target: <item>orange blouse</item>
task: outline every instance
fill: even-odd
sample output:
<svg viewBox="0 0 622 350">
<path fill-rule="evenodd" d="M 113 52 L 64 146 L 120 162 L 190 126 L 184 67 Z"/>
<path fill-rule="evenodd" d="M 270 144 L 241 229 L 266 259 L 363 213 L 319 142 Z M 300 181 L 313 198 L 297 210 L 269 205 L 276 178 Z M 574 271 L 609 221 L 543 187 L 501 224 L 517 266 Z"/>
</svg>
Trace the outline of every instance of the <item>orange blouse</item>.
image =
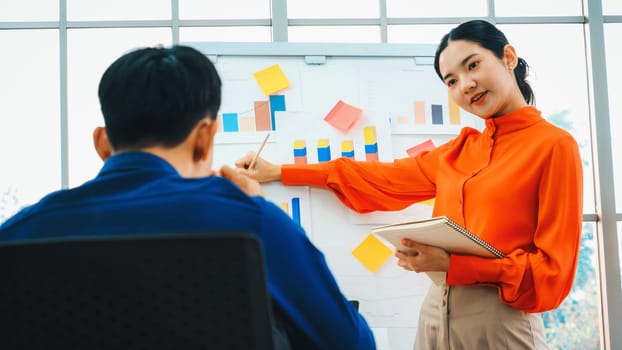
<svg viewBox="0 0 622 350">
<path fill-rule="evenodd" d="M 570 291 L 576 270 L 582 225 L 582 166 L 577 143 L 570 134 L 544 120 L 539 110 L 529 106 L 500 117 L 486 120 L 486 127 L 483 132 L 467 127 L 454 139 L 429 152 L 423 152 L 413 158 L 398 159 L 391 163 L 354 161 L 344 158 L 318 164 L 282 166 L 282 182 L 287 185 L 311 185 L 329 189 L 347 206 L 359 212 L 402 209 L 416 202 L 436 197 L 433 215 L 447 215 L 506 254 L 505 258 L 497 259 L 451 254 L 449 268 L 446 281 L 448 285 L 493 285 L 498 287 L 501 300 L 506 304 L 526 312 L 541 312 L 557 308 Z"/>
</svg>

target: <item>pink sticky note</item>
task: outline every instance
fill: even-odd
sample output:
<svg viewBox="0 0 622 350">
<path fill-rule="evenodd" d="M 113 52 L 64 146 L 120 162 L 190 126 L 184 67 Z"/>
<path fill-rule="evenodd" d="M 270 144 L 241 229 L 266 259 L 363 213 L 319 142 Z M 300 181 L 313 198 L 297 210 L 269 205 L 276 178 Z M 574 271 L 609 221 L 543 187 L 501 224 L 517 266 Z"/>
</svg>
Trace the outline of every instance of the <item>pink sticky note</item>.
<svg viewBox="0 0 622 350">
<path fill-rule="evenodd" d="M 428 140 L 421 143 L 406 150 L 407 153 L 409 157 L 414 157 L 418 154 L 424 151 L 430 151 L 436 148 L 431 139 L 428 139 Z"/>
<path fill-rule="evenodd" d="M 341 100 L 340 99 L 337 103 L 325 117 L 324 120 L 337 129 L 345 133 L 349 131 L 356 123 L 361 117 L 362 113 L 362 109 L 353 106 L 346 103 Z"/>
</svg>

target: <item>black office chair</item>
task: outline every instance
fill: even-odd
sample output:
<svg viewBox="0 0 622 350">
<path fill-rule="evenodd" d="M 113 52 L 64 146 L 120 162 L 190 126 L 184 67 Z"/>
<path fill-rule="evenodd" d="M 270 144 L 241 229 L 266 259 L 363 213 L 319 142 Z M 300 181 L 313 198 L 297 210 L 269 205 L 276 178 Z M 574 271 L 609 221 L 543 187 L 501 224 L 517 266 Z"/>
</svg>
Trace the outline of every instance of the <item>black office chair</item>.
<svg viewBox="0 0 622 350">
<path fill-rule="evenodd" d="M 0 349 L 245 349 L 273 349 L 271 306 L 267 292 L 261 243 L 254 236 L 244 233 L 225 232 L 202 235 L 166 235 L 117 238 L 66 239 L 0 244 L 0 272 L 2 279 L 0 290 Z"/>
</svg>

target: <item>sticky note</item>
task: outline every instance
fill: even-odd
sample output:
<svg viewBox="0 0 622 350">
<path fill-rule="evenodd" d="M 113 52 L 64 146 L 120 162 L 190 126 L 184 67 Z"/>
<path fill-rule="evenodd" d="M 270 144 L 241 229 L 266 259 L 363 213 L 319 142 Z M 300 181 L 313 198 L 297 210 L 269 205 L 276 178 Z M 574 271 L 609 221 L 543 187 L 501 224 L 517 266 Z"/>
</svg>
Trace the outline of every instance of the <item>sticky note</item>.
<svg viewBox="0 0 622 350">
<path fill-rule="evenodd" d="M 414 157 L 420 153 L 424 151 L 430 151 L 436 148 L 431 139 L 428 139 L 428 140 L 421 143 L 406 150 L 406 154 L 407 153 L 409 157 Z"/>
<path fill-rule="evenodd" d="M 253 75 L 264 95 L 268 96 L 284 89 L 288 88 L 290 86 L 290 82 L 278 64 L 276 64 L 269 67 L 259 71 L 255 72 Z"/>
<path fill-rule="evenodd" d="M 434 206 L 435 202 L 435 198 L 431 198 L 433 199 L 429 199 L 424 201 L 419 202 L 419 204 L 430 206 Z"/>
<path fill-rule="evenodd" d="M 325 117 L 324 120 L 337 129 L 345 133 L 349 131 L 356 123 L 361 117 L 362 113 L 362 109 L 353 106 L 346 103 L 341 100 L 339 100 L 333 108 L 329 112 Z"/>
<path fill-rule="evenodd" d="M 365 267 L 372 272 L 376 272 L 390 257 L 393 253 L 393 250 L 386 245 L 371 233 L 352 251 L 352 255 Z"/>
</svg>

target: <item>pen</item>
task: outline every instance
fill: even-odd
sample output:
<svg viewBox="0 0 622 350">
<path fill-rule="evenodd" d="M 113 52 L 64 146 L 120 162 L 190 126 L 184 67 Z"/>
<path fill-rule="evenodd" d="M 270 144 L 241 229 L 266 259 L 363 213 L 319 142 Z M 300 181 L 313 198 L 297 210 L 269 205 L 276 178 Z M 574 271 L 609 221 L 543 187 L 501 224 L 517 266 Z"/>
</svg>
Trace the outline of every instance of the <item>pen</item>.
<svg viewBox="0 0 622 350">
<path fill-rule="evenodd" d="M 259 156 L 263 149 L 270 135 L 270 133 L 267 133 L 263 141 L 255 155 L 248 167 L 248 169 L 252 169 Z"/>
</svg>

